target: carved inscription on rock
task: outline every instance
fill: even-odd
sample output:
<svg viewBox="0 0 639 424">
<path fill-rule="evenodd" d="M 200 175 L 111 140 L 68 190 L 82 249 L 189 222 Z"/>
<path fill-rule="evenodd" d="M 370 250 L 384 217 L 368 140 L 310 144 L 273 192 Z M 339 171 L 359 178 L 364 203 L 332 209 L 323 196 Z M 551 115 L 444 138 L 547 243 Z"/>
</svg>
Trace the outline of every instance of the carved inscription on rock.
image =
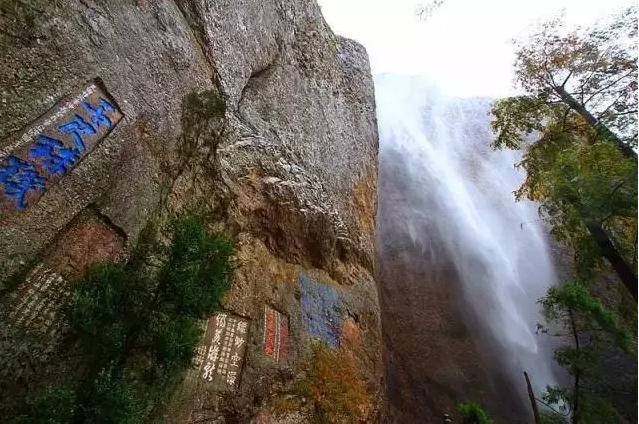
<svg viewBox="0 0 639 424">
<path fill-rule="evenodd" d="M 239 317 L 225 313 L 217 313 L 209 320 L 203 342 L 198 349 L 194 365 L 198 372 L 199 378 L 205 385 L 213 390 L 222 391 L 234 391 L 238 386 L 243 365 L 248 333 L 248 321 Z"/>
<path fill-rule="evenodd" d="M 115 102 L 104 89 L 99 81 L 95 81 L 77 96 L 60 100 L 50 111 L 40 118 L 14 143 L 7 146 L 0 151 L 0 215 L 5 215 L 22 210 L 35 203 L 49 188 L 70 171 L 95 148 L 99 141 L 105 137 L 123 117 Z"/>
<path fill-rule="evenodd" d="M 263 350 L 264 354 L 279 363 L 283 364 L 287 363 L 289 346 L 289 333 L 288 318 L 276 310 L 270 307 L 265 305 L 264 310 L 264 322 L 263 345 Z"/>
<path fill-rule="evenodd" d="M 338 292 L 332 287 L 315 280 L 304 273 L 300 273 L 300 285 L 302 313 L 303 319 L 308 333 L 311 337 L 325 341 L 330 347 L 335 348 L 339 346 L 339 342 L 342 324 L 343 307 Z"/>
<path fill-rule="evenodd" d="M 49 334 L 53 340 L 63 329 L 62 308 L 69 300 L 71 296 L 69 285 L 60 275 L 40 264 L 28 275 L 24 283 L 20 285 L 17 291 L 18 295 L 10 313 L 10 318 L 14 325 L 19 325 L 34 330 Z"/>
</svg>

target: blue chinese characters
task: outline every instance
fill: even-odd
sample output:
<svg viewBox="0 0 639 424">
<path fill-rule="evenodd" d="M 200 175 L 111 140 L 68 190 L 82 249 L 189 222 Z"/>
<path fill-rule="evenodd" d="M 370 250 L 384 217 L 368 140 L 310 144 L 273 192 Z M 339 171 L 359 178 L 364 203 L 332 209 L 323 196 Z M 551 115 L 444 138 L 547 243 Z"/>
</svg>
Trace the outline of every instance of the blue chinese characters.
<svg viewBox="0 0 639 424">
<path fill-rule="evenodd" d="M 99 106 L 94 108 L 89 102 L 83 102 L 86 109 L 91 112 L 91 120 L 94 126 L 98 127 L 102 125 L 103 126 L 110 127 L 112 123 L 108 116 L 107 117 L 106 112 L 116 112 L 116 111 L 112 104 L 102 98 L 100 98 Z"/>
<path fill-rule="evenodd" d="M 84 144 L 80 142 L 79 147 L 71 148 L 65 146 L 60 140 L 44 135 L 39 135 L 35 146 L 30 149 L 29 154 L 30 158 L 42 159 L 45 169 L 50 173 L 55 174 L 57 173 L 62 174 L 66 173 L 73 164 L 75 164 L 84 150 Z"/>
<path fill-rule="evenodd" d="M 78 151 L 83 152 L 85 148 L 82 138 L 83 135 L 91 135 L 96 133 L 95 128 L 88 123 L 80 116 L 76 114 L 73 119 L 69 122 L 58 126 L 59 131 L 70 135 L 74 143 L 75 147 Z"/>
<path fill-rule="evenodd" d="M 71 170 L 123 116 L 110 100 L 98 93 L 98 87 L 92 85 L 75 100 L 60 107 L 44 124 L 31 131 L 36 131 L 33 142 L 18 152 L 12 153 L 0 160 L 0 187 L 4 199 L 0 198 L 4 209 L 24 209 L 33 201 L 43 194 L 51 180 L 59 178 Z M 55 122 L 59 118 L 64 120 Z M 44 134 L 45 128 L 48 134 Z M 52 132 L 58 132 L 57 136 Z"/>
<path fill-rule="evenodd" d="M 3 186 L 5 195 L 14 199 L 18 208 L 23 210 L 26 206 L 26 195 L 31 190 L 44 190 L 45 186 L 45 178 L 39 174 L 33 164 L 22 160 L 11 154 L 0 167 L 0 183 Z"/>
</svg>

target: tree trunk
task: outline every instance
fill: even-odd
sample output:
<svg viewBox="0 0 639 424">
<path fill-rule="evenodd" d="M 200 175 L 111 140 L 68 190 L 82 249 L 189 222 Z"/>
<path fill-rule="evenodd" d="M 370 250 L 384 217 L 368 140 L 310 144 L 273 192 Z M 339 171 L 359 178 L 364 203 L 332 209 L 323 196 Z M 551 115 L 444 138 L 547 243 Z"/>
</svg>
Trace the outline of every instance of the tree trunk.
<svg viewBox="0 0 639 424">
<path fill-rule="evenodd" d="M 608 235 L 598 222 L 586 221 L 585 223 L 588 230 L 599 248 L 600 252 L 610 263 L 612 267 L 619 277 L 624 285 L 632 295 L 635 301 L 637 301 L 638 291 L 637 277 L 631 267 L 621 255 L 613 244 Z"/>
<path fill-rule="evenodd" d="M 569 197 L 569 201 L 577 210 L 590 235 L 597 245 L 602 256 L 607 259 L 623 284 L 633 297 L 637 302 L 638 290 L 637 274 L 616 248 L 600 222 L 592 219 L 589 215 L 578 197 L 575 195 Z"/>
<path fill-rule="evenodd" d="M 573 110 L 581 116 L 597 131 L 603 136 L 615 143 L 626 157 L 637 159 L 637 154 L 631 147 L 621 141 L 617 135 L 612 132 L 609 128 L 599 122 L 594 115 L 593 115 L 561 86 L 555 86 L 554 89 L 561 99 L 565 103 Z"/>
<path fill-rule="evenodd" d="M 532 407 L 534 420 L 535 424 L 541 424 L 541 421 L 538 409 L 537 404 L 529 377 L 526 371 L 524 371 L 524 376 L 526 381 L 528 394 L 531 404 Z"/>
<path fill-rule="evenodd" d="M 580 398 L 580 370 L 578 366 L 574 374 L 574 391 L 572 403 L 572 420 L 571 420 L 573 424 L 579 424 L 580 418 L 579 400 Z M 577 330 L 575 318 L 572 310 L 569 307 L 568 311 L 570 319 L 570 323 L 572 330 L 575 344 L 575 348 L 579 356 L 580 347 L 578 331 Z"/>
</svg>

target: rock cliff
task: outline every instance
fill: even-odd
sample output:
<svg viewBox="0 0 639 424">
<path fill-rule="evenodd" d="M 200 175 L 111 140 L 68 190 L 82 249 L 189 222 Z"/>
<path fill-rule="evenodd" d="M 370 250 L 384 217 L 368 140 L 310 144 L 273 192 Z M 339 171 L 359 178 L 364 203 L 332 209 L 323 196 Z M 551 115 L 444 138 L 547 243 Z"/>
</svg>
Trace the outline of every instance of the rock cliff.
<svg viewBox="0 0 639 424">
<path fill-rule="evenodd" d="M 212 228 L 232 239 L 236 244 L 233 284 L 225 299 L 226 312 L 248 322 L 247 348 L 238 387 L 228 393 L 209 389 L 195 377 L 184 383 L 185 400 L 166 417 L 170 421 L 248 422 L 274 416 L 269 402 L 286 391 L 314 337 L 353 355 L 373 397 L 378 396 L 381 379 L 381 342 L 379 309 L 374 276 L 374 242 L 378 146 L 373 87 L 366 51 L 357 43 L 332 34 L 315 1 L 300 0 L 28 1 L 0 1 L 0 186 L 0 262 L 3 303 L 8 309 L 27 304 L 30 314 L 65 303 L 39 287 L 64 292 L 66 285 L 94 263 L 125 261 L 149 221 L 162 225 L 176 212 L 195 209 L 209 217 Z M 275 321 L 278 327 L 278 359 L 266 345 L 267 329 Z M 299 422 L 311 419 L 312 411 L 293 411 L 287 419 Z M 36 275 L 43 269 L 57 280 Z M 280 358 L 280 341 L 287 344 Z"/>
</svg>

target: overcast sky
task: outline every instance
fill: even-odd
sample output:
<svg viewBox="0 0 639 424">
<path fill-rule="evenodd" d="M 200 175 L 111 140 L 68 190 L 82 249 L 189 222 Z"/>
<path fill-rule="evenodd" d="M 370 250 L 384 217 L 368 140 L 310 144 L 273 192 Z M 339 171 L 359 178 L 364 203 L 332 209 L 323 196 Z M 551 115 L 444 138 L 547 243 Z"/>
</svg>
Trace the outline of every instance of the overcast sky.
<svg viewBox="0 0 639 424">
<path fill-rule="evenodd" d="M 336 33 L 352 38 L 364 44 L 368 51 L 374 73 L 386 72 L 425 75 L 447 94 L 459 96 L 485 96 L 498 97 L 512 94 L 512 64 L 514 60 L 514 51 L 510 40 L 527 32 L 536 23 L 555 16 L 564 9 L 568 23 L 586 25 L 614 13 L 631 4 L 633 0 L 443 0 L 443 4 L 434 10 L 429 18 L 420 21 L 415 12 L 419 5 L 433 3 L 429 0 L 319 0 L 326 19 Z"/>
</svg>

